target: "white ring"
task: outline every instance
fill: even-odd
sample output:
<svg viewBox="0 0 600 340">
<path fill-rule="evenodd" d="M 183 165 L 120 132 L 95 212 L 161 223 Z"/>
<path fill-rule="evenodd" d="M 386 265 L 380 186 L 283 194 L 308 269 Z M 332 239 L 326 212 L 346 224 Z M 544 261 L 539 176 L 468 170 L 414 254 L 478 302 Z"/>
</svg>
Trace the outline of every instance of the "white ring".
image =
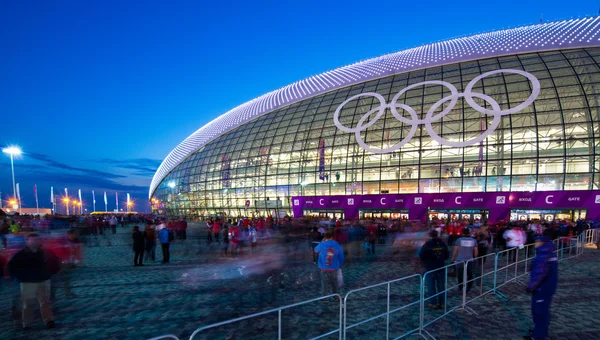
<svg viewBox="0 0 600 340">
<path fill-rule="evenodd" d="M 399 91 L 392 99 L 390 104 L 386 104 L 384 97 L 378 93 L 368 92 L 355 95 L 342 102 L 337 108 L 334 114 L 334 124 L 342 131 L 355 134 L 356 142 L 365 150 L 379 154 L 391 152 L 399 149 L 413 138 L 420 124 L 424 124 L 426 129 L 432 138 L 441 144 L 456 147 L 463 147 L 481 142 L 494 132 L 501 121 L 502 116 L 521 111 L 535 101 L 540 92 L 541 86 L 539 80 L 533 75 L 525 71 L 512 69 L 502 69 L 484 73 L 471 80 L 467 85 L 464 92 L 459 93 L 454 85 L 447 82 L 435 80 L 413 84 Z M 482 134 L 468 141 L 458 142 L 448 141 L 437 134 L 433 129 L 432 123 L 441 119 L 454 109 L 460 96 L 464 98 L 467 103 L 475 110 L 483 114 L 494 116 L 492 123 Z M 524 76 L 532 82 L 532 93 L 524 102 L 510 109 L 502 110 L 498 102 L 489 96 L 481 93 L 473 93 L 472 89 L 477 82 L 487 76 L 500 73 L 512 73 Z M 361 136 L 361 132 L 367 129 L 378 121 L 388 108 L 398 121 L 411 126 L 409 133 L 398 144 L 382 149 L 373 148 L 367 145 Z M 413 108 L 405 104 L 398 104 L 397 102 L 401 95 L 413 88 L 426 85 L 441 85 L 450 89 L 451 94 L 439 100 L 430 107 L 424 119 L 420 120 L 419 116 Z M 350 128 L 343 126 L 339 121 L 340 110 L 349 102 L 363 96 L 372 96 L 379 100 L 380 105 L 371 109 L 360 118 L 356 127 Z M 482 99 L 490 104 L 492 109 L 485 109 L 474 101 L 473 97 Z M 434 116 L 435 109 L 450 99 L 450 102 L 446 108 Z M 411 119 L 406 118 L 399 113 L 397 108 L 401 108 L 410 114 Z M 374 118 L 364 125 L 362 124 L 378 110 Z"/>
</svg>

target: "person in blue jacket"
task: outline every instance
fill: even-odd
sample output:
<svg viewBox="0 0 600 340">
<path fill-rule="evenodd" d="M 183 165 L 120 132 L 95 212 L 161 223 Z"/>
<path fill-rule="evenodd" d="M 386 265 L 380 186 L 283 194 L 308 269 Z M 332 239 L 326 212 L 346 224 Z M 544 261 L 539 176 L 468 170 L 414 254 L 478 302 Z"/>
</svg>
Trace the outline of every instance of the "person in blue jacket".
<svg viewBox="0 0 600 340">
<path fill-rule="evenodd" d="M 328 295 L 327 285 L 331 287 L 332 294 L 337 294 L 339 285 L 338 276 L 338 271 L 344 262 L 344 256 L 343 251 L 339 243 L 333 240 L 333 234 L 331 231 L 327 231 L 323 240 L 315 247 L 314 252 L 319 253 L 318 262 L 318 266 L 320 270 L 321 278 L 322 296 Z"/>
<path fill-rule="evenodd" d="M 535 237 L 536 256 L 532 261 L 531 268 L 530 281 L 527 287 L 527 292 L 532 295 L 532 317 L 534 325 L 534 329 L 530 336 L 525 336 L 526 339 L 544 340 L 548 335 L 548 331 L 550 323 L 550 309 L 552 298 L 557 289 L 558 279 L 558 259 L 556 253 L 556 248 L 548 235 Z"/>
<path fill-rule="evenodd" d="M 162 228 L 158 233 L 158 238 L 161 243 L 163 258 L 162 264 L 166 264 L 170 262 L 170 251 L 169 246 L 170 248 L 169 230 L 166 227 L 164 223 Z"/>
</svg>

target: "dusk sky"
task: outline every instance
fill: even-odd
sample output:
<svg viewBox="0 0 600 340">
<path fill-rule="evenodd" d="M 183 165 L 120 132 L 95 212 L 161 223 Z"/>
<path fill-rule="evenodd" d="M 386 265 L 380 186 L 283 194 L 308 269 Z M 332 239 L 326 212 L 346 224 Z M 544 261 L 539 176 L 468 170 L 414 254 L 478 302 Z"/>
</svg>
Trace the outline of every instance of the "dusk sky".
<svg viewBox="0 0 600 340">
<path fill-rule="evenodd" d="M 50 207 L 50 185 L 59 195 L 68 187 L 70 196 L 82 189 L 87 210 L 92 210 L 91 190 L 96 190 L 97 210 L 104 210 L 103 192 L 108 191 L 108 210 L 114 209 L 116 190 L 123 205 L 127 191 L 134 197 L 138 211 L 147 211 L 148 184 L 161 161 L 183 139 L 206 123 L 232 108 L 267 92 L 312 75 L 368 58 L 440 40 L 487 31 L 546 21 L 598 14 L 598 3 L 590 1 L 487 1 L 376 1 L 40 1 L 5 1 L 0 2 L 0 146 L 18 144 L 25 152 L 15 163 L 16 181 L 20 184 L 23 207 L 35 207 L 33 184 L 38 186 L 40 207 Z M 0 189 L 3 201 L 13 194 L 9 158 L 3 153 L 0 158 Z"/>
</svg>

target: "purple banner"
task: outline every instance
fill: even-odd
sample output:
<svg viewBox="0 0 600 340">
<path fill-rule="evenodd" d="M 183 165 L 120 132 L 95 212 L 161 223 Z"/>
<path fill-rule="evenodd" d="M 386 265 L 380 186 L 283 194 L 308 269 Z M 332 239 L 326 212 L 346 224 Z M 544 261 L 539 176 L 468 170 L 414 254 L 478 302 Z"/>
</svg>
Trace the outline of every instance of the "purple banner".
<svg viewBox="0 0 600 340">
<path fill-rule="evenodd" d="M 343 210 L 347 219 L 358 218 L 360 210 L 376 209 L 381 210 L 408 210 L 410 219 L 426 219 L 428 210 L 443 209 L 472 209 L 489 210 L 488 220 L 491 224 L 501 220 L 510 220 L 510 209 L 582 209 L 587 210 L 587 218 L 595 220 L 600 218 L 600 191 L 548 191 L 544 192 L 498 192 L 476 193 L 472 192 L 458 193 L 414 194 L 393 194 L 365 195 L 298 197 L 292 197 L 292 207 L 294 216 L 302 216 L 304 210 Z"/>
</svg>

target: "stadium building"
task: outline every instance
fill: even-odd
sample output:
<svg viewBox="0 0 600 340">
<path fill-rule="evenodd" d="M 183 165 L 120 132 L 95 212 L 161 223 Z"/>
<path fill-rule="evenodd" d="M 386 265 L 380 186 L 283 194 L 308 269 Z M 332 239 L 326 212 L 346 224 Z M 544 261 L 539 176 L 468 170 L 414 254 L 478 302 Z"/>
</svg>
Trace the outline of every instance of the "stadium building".
<svg viewBox="0 0 600 340">
<path fill-rule="evenodd" d="M 202 127 L 178 145 L 161 164 L 151 183 L 150 194 L 154 208 L 164 209 L 169 216 L 207 216 L 294 215 L 357 218 L 383 217 L 419 219 L 433 216 L 471 219 L 485 216 L 489 220 L 539 218 L 600 218 L 600 35 L 600 16 L 532 25 L 459 38 L 409 49 L 356 63 L 301 80 L 236 107 Z"/>
</svg>

